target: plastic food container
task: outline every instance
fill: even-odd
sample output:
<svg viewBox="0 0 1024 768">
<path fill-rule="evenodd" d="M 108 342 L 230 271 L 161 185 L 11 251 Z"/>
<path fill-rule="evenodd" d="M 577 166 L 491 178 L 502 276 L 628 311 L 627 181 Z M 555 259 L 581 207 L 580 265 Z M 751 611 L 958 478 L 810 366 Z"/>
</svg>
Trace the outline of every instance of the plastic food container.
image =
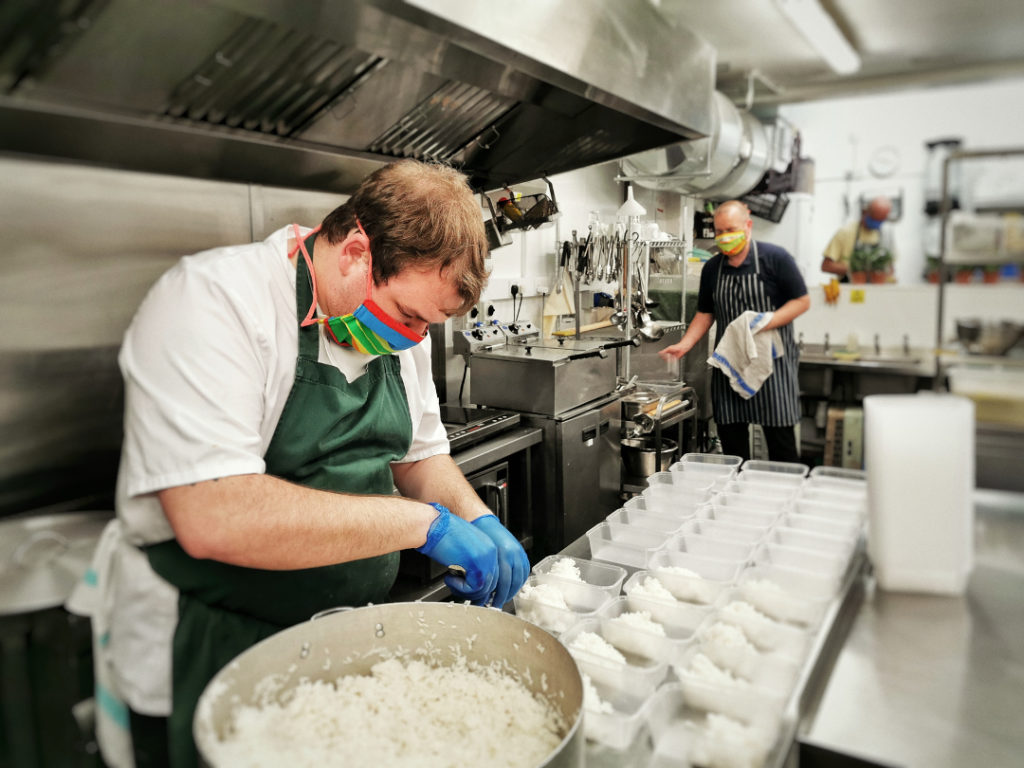
<svg viewBox="0 0 1024 768">
<path fill-rule="evenodd" d="M 707 501 L 695 499 L 686 503 L 679 502 L 666 506 L 655 501 L 653 507 L 648 505 L 648 500 L 642 496 L 635 496 L 624 502 L 623 508 L 646 511 L 665 516 L 686 519 L 690 519 L 696 512 L 697 508 Z M 653 511 L 656 509 L 660 510 L 665 509 L 671 510 L 669 512 L 661 511 Z"/>
<path fill-rule="evenodd" d="M 801 486 L 767 483 L 749 480 L 734 479 L 723 485 L 721 490 L 728 493 L 752 495 L 764 499 L 775 499 L 785 502 L 792 500 L 799 494 Z"/>
<path fill-rule="evenodd" d="M 674 553 L 662 550 L 652 555 L 647 572 L 661 583 L 677 600 L 702 605 L 713 605 L 730 586 L 733 581 L 708 578 L 699 575 L 694 577 L 672 572 L 670 568 L 684 568 L 696 572 L 682 563 L 686 561 L 682 553 Z"/>
<path fill-rule="evenodd" d="M 817 626 L 825 612 L 828 602 L 838 592 L 839 579 L 826 577 L 806 571 L 781 567 L 762 563 L 748 567 L 740 574 L 738 588 L 741 597 L 761 612 L 778 621 L 790 622 L 809 627 Z"/>
<path fill-rule="evenodd" d="M 693 637 L 698 626 L 707 618 L 709 611 L 666 610 L 667 606 L 660 606 L 656 617 L 646 603 L 624 595 L 606 604 L 597 615 L 600 620 L 603 637 L 622 652 L 627 652 L 655 661 L 671 662 L 679 654 L 679 648 Z M 650 620 L 662 628 L 664 635 L 626 624 L 619 618 L 625 613 L 647 612 Z"/>
<path fill-rule="evenodd" d="M 838 492 L 833 489 L 827 489 L 810 487 L 803 489 L 796 500 L 834 506 L 846 507 L 863 515 L 866 510 L 866 495 Z"/>
<path fill-rule="evenodd" d="M 765 543 L 805 549 L 815 553 L 848 559 L 853 546 L 852 542 L 844 538 L 815 533 L 799 529 L 776 526 L 769 530 L 764 539 Z"/>
<path fill-rule="evenodd" d="M 652 530 L 619 523 L 603 522 L 586 532 L 590 545 L 592 558 L 637 569 L 646 567 L 650 555 L 665 545 L 667 538 L 664 534 Z"/>
<path fill-rule="evenodd" d="M 696 573 L 703 579 L 724 584 L 729 584 L 737 579 L 740 571 L 746 564 L 746 559 L 724 560 L 699 556 L 676 549 L 670 544 L 652 555 L 649 559 L 647 569 L 652 571 L 656 568 L 675 567 L 685 568 Z"/>
<path fill-rule="evenodd" d="M 754 564 L 763 564 L 808 571 L 814 574 L 826 577 L 840 577 L 845 571 L 848 560 L 845 556 L 811 552 L 811 550 L 770 543 L 763 543 L 756 550 L 753 557 Z"/>
<path fill-rule="evenodd" d="M 867 486 L 865 481 L 841 479 L 824 476 L 809 477 L 802 488 L 806 490 L 820 490 L 849 495 L 854 498 L 866 498 L 867 492 Z"/>
<path fill-rule="evenodd" d="M 608 685 L 591 679 L 590 683 L 594 688 L 601 702 L 611 705 L 613 712 L 602 712 L 585 707 L 584 727 L 587 738 L 616 750 L 624 750 L 630 746 L 644 722 L 645 706 L 649 699 L 648 695 Z"/>
<path fill-rule="evenodd" d="M 736 506 L 725 503 L 723 497 L 728 494 L 720 494 L 714 502 L 704 505 L 697 510 L 697 517 L 720 522 L 739 524 L 759 528 L 762 532 L 775 523 L 779 516 L 778 511 L 769 511 L 762 509 Z"/>
<path fill-rule="evenodd" d="M 743 696 L 697 684 L 670 683 L 661 687 L 651 698 L 645 710 L 645 717 L 655 747 L 649 766 L 660 768 L 690 768 L 697 765 L 758 765 L 775 764 L 783 746 L 778 734 L 780 719 L 777 705 L 752 693 Z M 741 755 L 736 757 L 736 737 L 727 730 L 740 734 Z M 715 718 L 713 714 L 723 714 L 737 722 L 731 723 Z M 735 756 L 733 762 L 726 762 L 729 756 Z"/>
<path fill-rule="evenodd" d="M 731 540 L 724 540 L 711 536 L 706 536 L 695 533 L 680 532 L 669 539 L 663 551 L 668 552 L 681 552 L 700 557 L 742 563 L 750 557 L 753 548 L 751 542 L 742 542 Z"/>
<path fill-rule="evenodd" d="M 660 578 L 649 572 L 640 572 L 629 579 L 624 586 L 626 604 L 634 611 L 645 611 L 650 614 L 652 619 L 665 626 L 673 628 L 673 637 L 677 639 L 690 637 L 704 621 L 710 618 L 713 612 L 713 606 L 683 601 L 666 599 L 640 594 L 640 588 L 647 578 Z"/>
<path fill-rule="evenodd" d="M 844 523 L 849 522 L 860 522 L 865 518 L 864 505 L 859 503 L 837 503 L 805 498 L 799 498 L 794 501 L 792 511 L 798 514 L 806 514 L 829 519 Z"/>
<path fill-rule="evenodd" d="M 542 579 L 561 579 L 565 578 L 552 573 L 552 569 L 558 561 L 568 560 L 579 570 L 581 581 L 604 590 L 611 597 L 616 597 L 620 594 L 622 585 L 627 575 L 626 570 L 619 566 L 573 557 L 558 555 L 550 555 L 539 562 L 532 568 L 532 573 Z"/>
<path fill-rule="evenodd" d="M 565 600 L 566 608 L 548 604 L 533 597 L 524 596 L 522 589 L 513 597 L 513 601 L 516 615 L 556 635 L 566 630 L 582 617 L 593 616 L 603 606 L 613 599 L 605 589 L 581 582 L 575 582 L 548 575 L 530 575 L 523 586 L 535 587 L 543 583 L 558 590 Z"/>
<path fill-rule="evenodd" d="M 706 501 L 710 496 L 711 482 L 705 487 L 694 489 L 687 486 L 665 485 L 655 485 L 647 488 L 640 494 L 645 500 L 648 510 L 666 514 L 678 515 L 684 514 L 695 506 Z"/>
<path fill-rule="evenodd" d="M 780 516 L 776 527 L 786 527 L 840 538 L 853 544 L 859 536 L 862 526 L 860 522 L 847 519 L 838 519 L 809 514 L 802 514 L 790 512 Z"/>
<path fill-rule="evenodd" d="M 645 697 L 649 696 L 664 679 L 668 669 L 667 663 L 656 661 L 624 651 L 625 662 L 616 661 L 588 651 L 573 647 L 574 642 L 582 633 L 589 632 L 594 633 L 610 644 L 611 640 L 603 635 L 600 618 L 583 618 L 561 636 L 560 640 L 573 656 L 582 672 L 586 673 L 594 683 L 618 690 L 631 692 L 636 695 Z"/>
<path fill-rule="evenodd" d="M 840 467 L 824 466 L 816 466 L 810 470 L 809 477 L 812 479 L 830 479 L 828 478 L 858 482 L 866 482 L 868 473 L 864 470 Z"/>
<path fill-rule="evenodd" d="M 734 588 L 726 591 L 719 599 L 719 607 L 714 616 L 714 620 L 732 624 L 741 629 L 749 641 L 760 651 L 773 653 L 797 661 L 802 661 L 808 649 L 810 637 L 807 630 L 801 627 L 775 620 L 762 612 L 745 600 L 740 590 Z"/>
<path fill-rule="evenodd" d="M 725 541 L 739 542 L 751 546 L 763 538 L 765 531 L 762 527 L 705 519 L 698 517 L 686 522 L 681 530 L 681 534 L 693 534 Z"/>
<path fill-rule="evenodd" d="M 775 479 L 786 478 L 792 480 L 796 477 L 801 479 L 805 478 L 810 467 L 805 464 L 799 464 L 795 462 L 778 462 L 764 461 L 760 459 L 747 459 L 742 466 L 739 472 L 763 472 L 772 475 Z"/>
<path fill-rule="evenodd" d="M 723 506 L 755 510 L 776 514 L 791 508 L 792 503 L 791 498 L 761 496 L 754 493 L 741 493 L 733 492 L 727 487 L 724 491 L 718 494 L 712 501 Z M 730 483 L 730 487 L 736 483 Z"/>
<path fill-rule="evenodd" d="M 794 659 L 767 652 L 755 651 L 750 662 L 738 670 L 726 670 L 740 681 L 745 681 L 747 685 L 739 685 L 740 690 L 762 694 L 782 707 L 785 699 L 794 687 L 799 671 L 799 665 Z M 689 644 L 679 652 L 672 666 L 674 673 L 679 680 L 694 679 L 707 685 L 714 685 L 711 681 L 703 680 L 692 672 L 691 662 L 696 655 L 705 651 L 702 639 L 698 634 L 697 641 Z"/>
<path fill-rule="evenodd" d="M 702 469 L 713 470 L 711 468 L 726 467 L 732 470 L 738 470 L 743 462 L 741 457 L 733 455 L 720 454 L 698 453 L 694 452 L 683 454 L 678 464 L 688 469 L 693 469 L 698 470 Z"/>
<path fill-rule="evenodd" d="M 610 523 L 616 523 L 635 526 L 660 532 L 665 536 L 670 536 L 678 532 L 684 524 L 687 518 L 686 516 L 672 516 L 653 513 L 646 510 L 641 510 L 634 508 L 620 508 L 608 515 L 606 521 Z"/>
</svg>

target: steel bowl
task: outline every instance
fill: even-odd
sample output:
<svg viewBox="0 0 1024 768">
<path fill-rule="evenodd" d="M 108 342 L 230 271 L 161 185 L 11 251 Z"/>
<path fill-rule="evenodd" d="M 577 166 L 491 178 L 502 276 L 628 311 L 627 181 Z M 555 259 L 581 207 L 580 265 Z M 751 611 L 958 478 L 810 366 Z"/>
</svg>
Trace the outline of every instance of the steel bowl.
<svg viewBox="0 0 1024 768">
<path fill-rule="evenodd" d="M 278 700 L 301 681 L 332 681 L 343 675 L 365 675 L 382 658 L 420 650 L 434 663 L 451 664 L 459 657 L 486 665 L 498 661 L 533 692 L 545 697 L 561 713 L 568 729 L 559 745 L 541 765 L 547 768 L 582 768 L 584 757 L 582 677 L 571 655 L 552 635 L 518 617 L 497 610 L 461 604 L 416 602 L 375 605 L 335 612 L 279 632 L 240 654 L 212 679 L 199 699 L 193 723 L 194 738 L 204 765 L 212 766 L 217 742 L 229 731 L 237 707 L 265 703 L 268 693 Z"/>
</svg>

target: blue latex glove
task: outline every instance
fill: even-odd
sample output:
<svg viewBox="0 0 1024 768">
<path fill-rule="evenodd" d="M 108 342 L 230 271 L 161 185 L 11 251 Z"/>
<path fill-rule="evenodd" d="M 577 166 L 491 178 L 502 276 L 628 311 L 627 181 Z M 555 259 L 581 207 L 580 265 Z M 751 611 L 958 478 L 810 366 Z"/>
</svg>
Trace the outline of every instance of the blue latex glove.
<svg viewBox="0 0 1024 768">
<path fill-rule="evenodd" d="M 439 513 L 429 526 L 426 543 L 416 550 L 445 566 L 458 565 L 466 571 L 465 577 L 451 575 L 445 576 L 445 583 L 454 593 L 476 605 L 486 605 L 498 582 L 499 571 L 497 549 L 489 537 L 439 504 L 432 503 Z"/>
<path fill-rule="evenodd" d="M 525 551 L 516 537 L 500 523 L 499 519 L 492 514 L 486 514 L 472 521 L 472 525 L 484 532 L 497 547 L 498 559 L 498 577 L 492 606 L 500 608 L 520 590 L 530 573 L 530 563 Z"/>
</svg>

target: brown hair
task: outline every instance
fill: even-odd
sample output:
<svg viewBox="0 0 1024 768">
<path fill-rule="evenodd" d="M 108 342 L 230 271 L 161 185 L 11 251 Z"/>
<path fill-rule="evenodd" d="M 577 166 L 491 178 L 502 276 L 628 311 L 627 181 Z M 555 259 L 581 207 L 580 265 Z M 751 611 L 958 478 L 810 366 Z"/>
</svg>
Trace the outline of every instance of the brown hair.
<svg viewBox="0 0 1024 768">
<path fill-rule="evenodd" d="M 339 243 L 355 228 L 357 217 L 368 236 L 373 260 L 374 284 L 383 284 L 406 268 L 437 268 L 440 272 L 451 271 L 454 284 L 464 302 L 459 311 L 464 313 L 478 301 L 487 278 L 484 260 L 489 252 L 481 209 L 464 175 L 451 167 L 406 159 L 392 163 L 377 170 L 365 179 L 350 199 L 327 215 L 321 224 L 321 232 L 332 245 Z"/>
</svg>

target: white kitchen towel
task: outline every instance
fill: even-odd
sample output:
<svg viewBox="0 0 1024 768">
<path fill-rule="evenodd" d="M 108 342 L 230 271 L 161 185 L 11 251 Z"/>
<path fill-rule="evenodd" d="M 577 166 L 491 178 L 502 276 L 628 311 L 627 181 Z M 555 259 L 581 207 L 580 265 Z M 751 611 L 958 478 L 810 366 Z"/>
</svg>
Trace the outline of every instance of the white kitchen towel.
<svg viewBox="0 0 1024 768">
<path fill-rule="evenodd" d="M 784 351 L 778 331 L 761 332 L 773 316 L 773 312 L 761 312 L 749 310 L 744 312 L 727 326 L 718 345 L 708 360 L 709 364 L 722 370 L 728 378 L 732 389 L 745 399 L 753 397 L 773 371 L 774 359 L 783 356 Z"/>
<path fill-rule="evenodd" d="M 111 661 L 109 657 L 109 605 L 105 605 L 111 598 L 107 585 L 121 537 L 120 522 L 113 518 L 103 531 L 94 554 L 92 564 L 65 603 L 65 608 L 72 614 L 90 617 L 93 645 L 95 692 L 95 727 L 97 739 L 105 764 L 111 768 L 134 768 L 133 745 L 130 732 L 128 707 L 117 690 L 113 677 Z"/>
</svg>

